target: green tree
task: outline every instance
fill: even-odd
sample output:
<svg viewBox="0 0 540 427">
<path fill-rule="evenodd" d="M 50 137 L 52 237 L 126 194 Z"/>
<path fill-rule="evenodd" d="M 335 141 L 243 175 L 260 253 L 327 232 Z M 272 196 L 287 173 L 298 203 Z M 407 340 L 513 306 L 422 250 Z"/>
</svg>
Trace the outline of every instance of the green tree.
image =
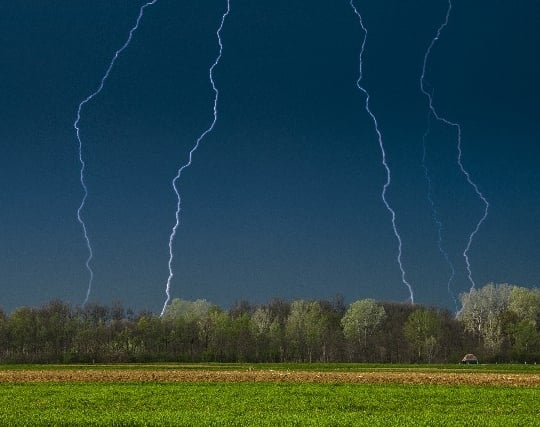
<svg viewBox="0 0 540 427">
<path fill-rule="evenodd" d="M 289 316 L 287 318 L 285 331 L 289 347 L 290 354 L 294 360 L 311 362 L 321 358 L 324 338 L 327 334 L 329 326 L 328 318 L 323 311 L 321 305 L 318 301 L 297 300 L 292 302 Z"/>
<path fill-rule="evenodd" d="M 36 310 L 29 307 L 20 307 L 13 311 L 9 319 L 9 332 L 11 336 L 11 340 L 13 347 L 13 353 L 18 354 L 18 359 L 24 362 L 33 361 L 37 361 L 37 354 L 38 332 L 36 316 Z"/>
<path fill-rule="evenodd" d="M 513 286 L 511 290 L 509 297 L 508 309 L 516 314 L 520 320 L 525 320 L 530 322 L 534 325 L 536 325 L 538 317 L 540 313 L 540 289 L 536 288 L 532 289 L 517 286 Z"/>
<path fill-rule="evenodd" d="M 251 333 L 255 341 L 255 359 L 258 361 L 267 361 L 272 360 L 270 341 L 270 330 L 272 322 L 270 311 L 265 307 L 258 307 L 251 317 Z"/>
<path fill-rule="evenodd" d="M 251 317 L 246 311 L 245 313 L 233 317 L 229 316 L 230 328 L 230 335 L 232 338 L 233 347 L 231 349 L 231 353 L 228 358 L 233 361 L 240 362 L 253 361 L 257 361 L 255 354 L 256 343 L 253 332 Z"/>
<path fill-rule="evenodd" d="M 349 340 L 358 342 L 364 349 L 368 347 L 368 337 L 374 334 L 386 318 L 386 312 L 383 306 L 379 305 L 374 299 L 363 299 L 352 303 L 347 310 L 341 321 L 345 337 Z"/>
<path fill-rule="evenodd" d="M 320 321 L 322 322 L 321 329 L 321 353 L 319 358 L 321 362 L 340 361 L 343 356 L 343 352 L 345 344 L 341 323 L 341 319 L 346 312 L 346 308 L 343 304 L 342 298 L 338 296 L 334 301 L 318 301 L 321 308 Z"/>
<path fill-rule="evenodd" d="M 155 359 L 162 360 L 166 358 L 165 356 L 167 353 L 169 340 L 171 336 L 171 332 L 167 333 L 171 328 L 170 322 L 165 322 L 157 316 L 150 313 L 142 315 L 138 318 L 133 332 L 135 336 L 140 355 L 143 361 Z"/>
<path fill-rule="evenodd" d="M 0 310 L 0 361 L 5 361 L 9 354 L 9 333 L 8 318 L 1 307 Z"/>
<path fill-rule="evenodd" d="M 432 310 L 424 308 L 418 308 L 410 314 L 404 326 L 404 333 L 419 360 L 425 358 L 430 364 L 437 351 L 441 332 L 441 320 L 437 313 Z"/>
<path fill-rule="evenodd" d="M 314 360 L 322 360 L 326 351 L 326 344 L 331 326 L 330 322 L 330 318 L 327 311 L 324 311 L 320 301 L 309 301 L 305 311 L 305 326 L 306 344 L 308 359 L 310 363 Z"/>
<path fill-rule="evenodd" d="M 204 299 L 199 299 L 195 301 L 191 301 L 175 298 L 171 302 L 166 308 L 163 317 L 165 319 L 171 319 L 181 317 L 187 321 L 194 320 L 200 320 L 206 316 L 212 306 L 209 302 Z"/>
<path fill-rule="evenodd" d="M 231 320 L 228 314 L 216 307 L 212 307 L 208 312 L 205 322 L 203 335 L 201 336 L 205 341 L 207 343 L 204 358 L 209 361 L 214 360 L 220 362 L 231 361 L 231 356 L 234 352 L 234 346 L 231 328 Z"/>
<path fill-rule="evenodd" d="M 526 360 L 528 355 L 539 352 L 540 350 L 540 336 L 534 324 L 529 320 L 521 320 L 515 327 L 515 338 L 514 351 L 516 355 L 520 356 L 520 358 Z"/>
<path fill-rule="evenodd" d="M 303 300 L 297 300 L 292 302 L 289 316 L 286 321 L 286 326 L 285 328 L 286 336 L 289 346 L 290 356 L 297 361 L 304 361 L 308 352 L 308 347 L 307 314 L 310 308 L 310 303 Z"/>
<path fill-rule="evenodd" d="M 282 299 L 272 299 L 268 305 L 268 310 L 270 314 L 272 321 L 269 332 L 270 350 L 273 355 L 273 361 L 278 361 L 282 362 L 286 360 L 287 349 L 288 345 L 285 334 L 285 325 L 291 309 L 291 305 L 289 302 Z"/>
<path fill-rule="evenodd" d="M 36 311 L 37 339 L 44 358 L 48 361 L 60 362 L 64 360 L 69 361 L 72 342 L 74 334 L 74 325 L 72 319 L 72 311 L 69 305 L 59 300 L 55 300 L 50 302 Z"/>
</svg>

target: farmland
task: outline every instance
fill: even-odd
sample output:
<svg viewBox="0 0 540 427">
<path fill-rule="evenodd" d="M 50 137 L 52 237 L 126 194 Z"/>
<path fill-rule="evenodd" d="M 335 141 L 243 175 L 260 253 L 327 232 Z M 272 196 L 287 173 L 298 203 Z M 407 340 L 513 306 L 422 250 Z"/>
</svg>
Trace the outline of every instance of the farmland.
<svg viewBox="0 0 540 427">
<path fill-rule="evenodd" d="M 0 425 L 297 425 L 540 425 L 540 369 L 535 365 L 462 367 L 458 366 L 334 365 L 181 365 L 168 364 L 164 365 L 131 365 L 3 366 L 0 371 Z"/>
</svg>

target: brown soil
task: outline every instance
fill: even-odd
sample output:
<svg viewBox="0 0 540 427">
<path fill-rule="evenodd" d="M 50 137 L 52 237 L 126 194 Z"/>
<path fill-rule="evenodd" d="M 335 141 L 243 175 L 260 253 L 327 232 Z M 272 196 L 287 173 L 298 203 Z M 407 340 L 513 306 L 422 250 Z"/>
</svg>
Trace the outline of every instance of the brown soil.
<svg viewBox="0 0 540 427">
<path fill-rule="evenodd" d="M 139 370 L 135 369 L 101 370 L 77 370 L 8 370 L 0 371 L 0 383 L 57 382 L 263 382 L 286 383 L 350 383 L 373 384 L 389 383 L 412 384 L 478 385 L 521 386 L 540 386 L 540 374 L 476 373 L 461 373 L 433 372 L 427 373 L 415 372 L 323 372 L 285 371 L 264 370 L 258 371 L 221 371 L 199 370 Z"/>
</svg>

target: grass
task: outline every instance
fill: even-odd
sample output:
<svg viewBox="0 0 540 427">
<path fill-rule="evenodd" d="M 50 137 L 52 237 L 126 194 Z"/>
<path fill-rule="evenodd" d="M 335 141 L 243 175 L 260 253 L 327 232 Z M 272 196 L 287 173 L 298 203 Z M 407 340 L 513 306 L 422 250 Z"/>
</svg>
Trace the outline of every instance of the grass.
<svg viewBox="0 0 540 427">
<path fill-rule="evenodd" d="M 540 374 L 540 365 L 532 364 L 497 364 L 463 365 L 457 364 L 453 365 L 445 364 L 375 364 L 353 363 L 224 363 L 147 363 L 143 364 L 118 363 L 114 364 L 27 364 L 0 365 L 0 370 L 64 370 L 79 369 L 83 370 L 106 369 L 166 370 L 236 370 L 240 371 L 249 370 L 304 371 L 343 372 L 473 372 L 496 373 L 530 373 Z"/>
<path fill-rule="evenodd" d="M 35 425 L 40 426 L 106 425 L 117 426 L 277 426 L 435 426 L 540 426 L 540 387 L 461 386 L 426 384 L 405 385 L 401 384 L 247 383 L 179 383 L 139 382 L 105 383 L 71 382 L 36 383 L 0 383 L 0 425 L 19 426 Z M 259 370 L 382 372 L 433 372 L 540 373 L 540 365 L 488 365 L 470 366 L 448 365 L 394 365 L 326 364 L 117 364 L 111 365 L 1 365 L 0 370 L 127 369 L 159 370 L 164 369 L 193 370 Z"/>
<path fill-rule="evenodd" d="M 31 384 L 0 384 L 0 425 L 20 426 L 27 425 L 119 425 L 148 426 L 159 425 L 210 426 L 281 425 L 354 426 L 358 425 L 375 426 L 397 425 L 402 426 L 531 426 L 540 425 L 540 392 L 538 388 L 422 385 L 404 385 L 394 384 L 372 385 L 330 384 L 220 383 L 58 383 L 54 384 L 35 383 Z"/>
</svg>

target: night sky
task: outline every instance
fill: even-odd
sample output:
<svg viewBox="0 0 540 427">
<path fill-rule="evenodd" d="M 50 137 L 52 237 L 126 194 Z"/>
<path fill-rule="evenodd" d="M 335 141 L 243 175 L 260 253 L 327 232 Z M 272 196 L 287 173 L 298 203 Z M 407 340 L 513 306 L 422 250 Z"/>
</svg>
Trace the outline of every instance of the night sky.
<svg viewBox="0 0 540 427">
<path fill-rule="evenodd" d="M 223 57 L 214 74 L 220 93 L 217 127 L 205 139 L 179 184 L 183 206 L 181 224 L 176 239 L 172 297 L 191 299 L 203 298 L 227 308 L 239 298 L 261 303 L 273 298 L 332 298 L 339 293 L 349 302 L 362 298 L 403 301 L 408 298 L 396 261 L 397 243 L 380 194 L 386 177 L 373 125 L 363 106 L 365 99 L 356 86 L 360 48 L 364 35 L 348 1 L 231 0 L 231 10 L 223 29 Z M 87 291 L 86 248 L 76 212 L 82 198 L 76 137 L 73 127 L 78 104 L 96 89 L 115 51 L 124 43 L 144 1 L 126 0 L 17 1 L 0 3 L 0 147 L 0 305 L 7 311 L 22 305 L 39 305 L 56 298 L 80 305 Z M 95 279 L 90 300 L 107 304 L 119 299 L 127 306 L 159 312 L 165 298 L 169 238 L 177 202 L 170 183 L 200 133 L 211 124 L 213 95 L 207 72 L 218 52 L 216 32 L 227 1 L 160 1 L 148 8 L 130 46 L 121 54 L 101 94 L 84 107 L 80 124 L 89 194 L 83 214 L 94 250 Z M 431 54 L 426 75 L 439 112 L 463 128 L 463 163 L 491 205 L 489 214 L 470 250 L 473 276 L 478 286 L 494 281 L 530 286 L 540 285 L 540 144 L 540 54 L 540 3 L 536 0 L 455 0 L 450 22 Z M 356 1 L 369 33 L 364 58 L 364 85 L 371 95 L 371 106 L 379 121 L 393 178 L 388 194 L 403 241 L 403 263 L 418 303 L 455 308 L 446 288 L 450 269 L 437 248 L 437 230 L 432 218 L 422 164 L 422 137 L 427 125 L 428 105 L 418 85 L 424 53 L 446 13 L 447 0 L 389 1 Z M 427 162 L 433 183 L 433 197 L 444 225 L 443 240 L 457 271 L 453 287 L 456 293 L 469 290 L 462 253 L 468 237 L 483 213 L 483 206 L 457 167 L 455 131 L 434 122 L 427 143 Z"/>
</svg>

